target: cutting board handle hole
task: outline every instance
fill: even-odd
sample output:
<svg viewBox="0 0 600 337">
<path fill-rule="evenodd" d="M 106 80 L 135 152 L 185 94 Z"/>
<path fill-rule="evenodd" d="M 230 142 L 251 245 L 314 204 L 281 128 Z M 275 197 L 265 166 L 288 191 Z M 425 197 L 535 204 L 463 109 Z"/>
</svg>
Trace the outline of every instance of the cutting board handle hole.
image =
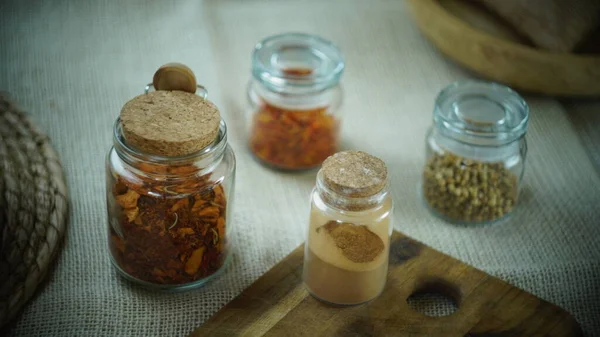
<svg viewBox="0 0 600 337">
<path fill-rule="evenodd" d="M 438 317 L 449 316 L 458 310 L 459 305 L 458 296 L 458 290 L 453 286 L 443 281 L 433 281 L 425 283 L 417 288 L 407 299 L 407 303 L 410 308 L 415 311 L 430 317 Z"/>
</svg>

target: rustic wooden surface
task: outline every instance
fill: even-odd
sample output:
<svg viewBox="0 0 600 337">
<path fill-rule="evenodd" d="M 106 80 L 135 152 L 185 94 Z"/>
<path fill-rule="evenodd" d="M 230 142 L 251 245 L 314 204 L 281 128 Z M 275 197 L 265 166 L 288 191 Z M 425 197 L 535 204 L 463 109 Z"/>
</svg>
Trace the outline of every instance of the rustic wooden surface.
<svg viewBox="0 0 600 337">
<path fill-rule="evenodd" d="M 581 329 L 572 316 L 561 308 L 547 302 L 405 236 L 394 231 L 390 254 L 390 266 L 386 288 L 380 297 L 367 304 L 350 307 L 337 307 L 324 304 L 308 294 L 302 282 L 303 246 L 299 247 L 259 279 L 208 321 L 192 333 L 191 337 L 210 336 L 378 336 L 491 337 L 523 336 L 574 337 L 582 335 Z M 406 300 L 411 294 L 422 291 L 435 291 L 452 297 L 458 305 L 458 310 L 445 317 L 430 317 L 410 309 Z"/>
<path fill-rule="evenodd" d="M 493 30 L 481 31 L 464 19 L 464 6 L 442 6 L 439 0 L 408 0 L 410 12 L 423 34 L 445 54 L 453 60 L 494 81 L 501 82 L 518 89 L 539 93 L 562 96 L 600 96 L 600 55 L 595 54 L 581 55 L 545 51 L 511 41 L 505 35 L 497 34 Z M 451 13 L 454 7 L 461 9 L 460 13 Z"/>
</svg>

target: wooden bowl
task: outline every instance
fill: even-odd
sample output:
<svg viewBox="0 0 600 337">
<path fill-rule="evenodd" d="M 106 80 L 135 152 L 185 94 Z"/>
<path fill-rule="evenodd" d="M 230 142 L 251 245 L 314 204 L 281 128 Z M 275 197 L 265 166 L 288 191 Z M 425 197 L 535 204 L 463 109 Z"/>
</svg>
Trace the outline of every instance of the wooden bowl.
<svg viewBox="0 0 600 337">
<path fill-rule="evenodd" d="M 510 39 L 508 34 L 491 34 L 474 26 L 442 6 L 439 0 L 407 0 L 411 14 L 424 35 L 449 57 L 464 66 L 494 81 L 506 84 L 517 89 L 539 93 L 561 96 L 600 96 L 600 55 L 560 53 L 538 49 L 519 43 L 517 39 Z"/>
</svg>

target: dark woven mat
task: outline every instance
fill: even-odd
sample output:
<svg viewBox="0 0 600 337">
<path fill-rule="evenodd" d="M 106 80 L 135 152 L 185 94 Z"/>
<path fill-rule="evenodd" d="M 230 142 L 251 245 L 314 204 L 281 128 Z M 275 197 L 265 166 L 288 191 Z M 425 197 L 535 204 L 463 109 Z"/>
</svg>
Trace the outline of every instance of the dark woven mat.
<svg viewBox="0 0 600 337">
<path fill-rule="evenodd" d="M 44 278 L 53 259 L 56 255 L 65 232 L 68 215 L 68 204 L 67 189 L 62 168 L 57 154 L 51 145 L 47 136 L 40 132 L 25 115 L 22 111 L 17 108 L 0 93 L 0 327 L 11 320 L 32 296 L 39 284 Z"/>
</svg>

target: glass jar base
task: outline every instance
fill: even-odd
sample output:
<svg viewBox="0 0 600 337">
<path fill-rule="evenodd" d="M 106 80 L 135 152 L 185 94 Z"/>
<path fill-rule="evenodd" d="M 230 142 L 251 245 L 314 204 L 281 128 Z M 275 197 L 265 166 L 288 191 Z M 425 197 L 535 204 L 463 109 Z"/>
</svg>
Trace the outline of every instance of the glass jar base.
<svg viewBox="0 0 600 337">
<path fill-rule="evenodd" d="M 231 258 L 231 253 L 227 256 L 222 266 L 214 273 L 204 278 L 189 283 L 181 284 L 157 284 L 141 280 L 132 276 L 123 270 L 116 262 L 111 254 L 109 254 L 110 260 L 115 269 L 119 275 L 121 277 L 133 283 L 149 290 L 152 290 L 166 292 L 183 292 L 199 288 L 203 286 L 213 279 L 219 276 L 229 265 Z"/>
<path fill-rule="evenodd" d="M 325 304 L 338 307 L 345 307 L 356 306 L 368 303 L 376 299 L 380 296 L 383 291 L 383 289 L 375 296 L 369 299 L 362 301 L 358 302 L 344 303 L 338 303 L 326 300 L 312 292 L 309 287 L 305 284 L 306 289 L 311 296 L 319 301 L 324 303 Z"/>
<path fill-rule="evenodd" d="M 453 225 L 466 227 L 470 227 L 489 226 L 505 222 L 512 216 L 512 211 L 498 218 L 490 220 L 480 221 L 470 221 L 453 218 L 445 215 L 439 212 L 433 208 L 424 200 L 422 202 L 429 211 L 433 215 L 442 220 Z"/>
<path fill-rule="evenodd" d="M 272 170 L 282 172 L 308 172 L 318 170 L 321 166 L 322 162 L 314 165 L 309 166 L 297 167 L 291 167 L 277 164 L 269 162 L 261 158 L 255 154 L 251 150 L 252 157 L 256 162 L 265 167 Z"/>
<path fill-rule="evenodd" d="M 430 205 L 424 197 L 422 191 L 422 184 L 419 184 L 418 189 L 418 195 L 421 202 L 424 206 L 431 214 L 447 223 L 458 226 L 465 227 L 479 227 L 488 226 L 505 222 L 513 215 L 514 209 L 497 218 L 489 220 L 477 221 L 472 221 L 459 219 L 448 216 L 438 211 Z"/>
</svg>

